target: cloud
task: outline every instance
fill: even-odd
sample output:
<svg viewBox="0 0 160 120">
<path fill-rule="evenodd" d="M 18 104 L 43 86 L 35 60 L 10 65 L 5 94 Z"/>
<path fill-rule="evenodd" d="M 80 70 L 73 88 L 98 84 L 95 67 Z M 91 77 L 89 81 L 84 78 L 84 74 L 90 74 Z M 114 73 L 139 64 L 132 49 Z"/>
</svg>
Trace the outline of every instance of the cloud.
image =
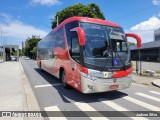
<svg viewBox="0 0 160 120">
<path fill-rule="evenodd" d="M 160 0 L 152 0 L 153 5 L 160 5 Z"/>
<path fill-rule="evenodd" d="M 132 32 L 137 34 L 141 36 L 140 37 L 142 38 L 142 41 L 143 43 L 153 41 L 154 39 L 154 30 L 159 28 L 160 26 L 160 19 L 156 17 L 152 17 L 150 18 L 146 21 L 144 21 L 130 28 L 130 30 L 126 30 L 126 32 Z"/>
<path fill-rule="evenodd" d="M 160 27 L 160 19 L 156 17 L 153 17 L 149 18 L 149 20 L 142 22 L 132 27 L 131 30 L 145 30 L 158 29 L 156 28 Z"/>
<path fill-rule="evenodd" d="M 6 21 L 8 21 L 12 18 L 11 17 L 9 14 L 5 13 L 0 13 L 1 22 L 2 20 Z"/>
<path fill-rule="evenodd" d="M 0 18 L 5 19 L 9 19 L 6 21 L 0 21 L 0 27 L 2 30 L 4 34 L 4 37 L 5 35 L 8 39 L 15 40 L 23 41 L 27 39 L 27 38 L 33 36 L 31 35 L 36 35 L 42 37 L 44 37 L 47 33 L 47 32 L 38 28 L 36 28 L 36 27 L 25 23 L 21 21 L 12 19 L 12 17 L 4 13 L 2 14 L 4 15 L 3 17 L 1 13 L 0 16 L 1 14 Z M 4 16 L 7 15 L 7 18 Z"/>
<path fill-rule="evenodd" d="M 55 5 L 60 4 L 62 3 L 58 0 L 32 0 L 31 3 L 34 4 L 38 4 L 50 6 L 51 5 Z"/>
<path fill-rule="evenodd" d="M 160 5 L 160 0 L 152 0 L 153 5 Z"/>
</svg>

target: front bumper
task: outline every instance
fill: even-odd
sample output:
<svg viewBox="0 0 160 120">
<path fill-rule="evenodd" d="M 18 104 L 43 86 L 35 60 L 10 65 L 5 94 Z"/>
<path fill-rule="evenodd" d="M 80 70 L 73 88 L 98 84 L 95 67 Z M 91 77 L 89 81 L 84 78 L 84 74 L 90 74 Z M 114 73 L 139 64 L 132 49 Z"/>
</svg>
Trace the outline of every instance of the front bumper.
<svg viewBox="0 0 160 120">
<path fill-rule="evenodd" d="M 124 89 L 129 87 L 132 81 L 132 75 L 130 74 L 125 77 L 120 78 L 116 78 L 117 81 L 115 82 L 114 83 L 113 78 L 107 79 L 99 79 L 94 81 L 83 76 L 80 77 L 82 77 L 81 81 L 82 79 L 81 83 L 82 93 L 92 93 L 103 92 L 117 90 Z M 119 87 L 115 89 L 113 89 L 109 88 L 113 85 L 118 85 Z"/>
</svg>

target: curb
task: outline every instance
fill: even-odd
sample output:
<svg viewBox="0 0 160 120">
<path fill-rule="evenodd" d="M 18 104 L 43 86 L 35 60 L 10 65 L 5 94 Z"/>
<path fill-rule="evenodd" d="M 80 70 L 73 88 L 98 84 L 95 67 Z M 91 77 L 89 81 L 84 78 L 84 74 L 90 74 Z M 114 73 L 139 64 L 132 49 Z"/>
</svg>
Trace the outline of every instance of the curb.
<svg viewBox="0 0 160 120">
<path fill-rule="evenodd" d="M 159 79 L 152 81 L 152 85 L 153 85 L 160 88 L 160 79 Z"/>
<path fill-rule="evenodd" d="M 19 61 L 19 64 L 21 72 L 21 78 L 23 83 L 24 91 L 24 95 L 25 93 L 23 103 L 24 111 L 40 111 L 40 108 L 38 104 L 37 100 L 33 91 L 29 82 L 29 80 L 28 80 L 26 75 L 25 74 L 21 61 Z M 43 117 L 33 117 L 31 118 L 24 118 L 24 120 L 44 120 Z"/>
</svg>

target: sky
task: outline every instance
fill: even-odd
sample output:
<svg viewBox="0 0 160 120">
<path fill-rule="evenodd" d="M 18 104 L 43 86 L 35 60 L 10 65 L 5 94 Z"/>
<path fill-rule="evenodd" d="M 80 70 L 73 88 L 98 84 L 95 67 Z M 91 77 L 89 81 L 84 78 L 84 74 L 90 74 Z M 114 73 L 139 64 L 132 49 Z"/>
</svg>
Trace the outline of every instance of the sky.
<svg viewBox="0 0 160 120">
<path fill-rule="evenodd" d="M 0 31 L 4 44 L 17 44 L 21 46 L 22 42 L 33 35 L 40 36 L 42 38 L 48 33 L 52 30 L 50 26 L 53 19 L 57 12 L 65 8 L 65 7 L 80 3 L 87 5 L 91 3 L 95 3 L 98 4 L 106 19 L 106 20 L 114 22 L 119 24 L 123 28 L 126 33 L 129 32 L 135 33 L 141 36 L 143 43 L 149 42 L 154 40 L 154 30 L 160 28 L 160 0 L 0 0 Z M 135 40 L 130 39 L 132 43 Z M 2 43 L 0 39 L 0 46 Z"/>
</svg>

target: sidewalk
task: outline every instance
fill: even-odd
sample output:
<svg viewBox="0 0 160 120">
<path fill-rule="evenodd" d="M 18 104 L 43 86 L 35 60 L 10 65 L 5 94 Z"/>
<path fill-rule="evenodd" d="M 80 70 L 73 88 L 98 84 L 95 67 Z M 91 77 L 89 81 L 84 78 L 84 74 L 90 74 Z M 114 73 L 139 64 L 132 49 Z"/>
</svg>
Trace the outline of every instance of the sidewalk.
<svg viewBox="0 0 160 120">
<path fill-rule="evenodd" d="M 25 75 L 22 67 L 20 62 L 2 62 L 4 63 L 0 63 L 0 111 L 40 111 L 39 107 L 33 92 L 27 79 Z M 19 118 L 18 120 L 24 119 L 23 118 Z M 30 118 L 24 118 L 26 119 L 28 120 Z M 40 119 L 39 117 L 37 120 Z M 16 120 L 18 119 L 16 117 Z"/>
<path fill-rule="evenodd" d="M 134 82 L 139 84 L 150 85 L 154 85 L 158 87 L 160 87 L 160 79 L 159 79 L 152 77 L 145 77 L 134 74 L 132 75 L 133 81 Z"/>
<path fill-rule="evenodd" d="M 158 87 L 160 87 L 160 79 L 152 77 L 145 77 L 134 74 L 133 75 L 133 79 L 135 83 L 143 84 L 148 85 L 154 85 Z M 160 71 L 160 63 L 154 62 L 148 62 L 142 61 L 141 64 L 142 62 L 141 67 L 142 65 L 142 71 L 149 70 L 156 71 L 154 72 L 159 71 Z M 133 67 L 135 72 L 136 68 L 136 61 L 132 61 Z"/>
</svg>

